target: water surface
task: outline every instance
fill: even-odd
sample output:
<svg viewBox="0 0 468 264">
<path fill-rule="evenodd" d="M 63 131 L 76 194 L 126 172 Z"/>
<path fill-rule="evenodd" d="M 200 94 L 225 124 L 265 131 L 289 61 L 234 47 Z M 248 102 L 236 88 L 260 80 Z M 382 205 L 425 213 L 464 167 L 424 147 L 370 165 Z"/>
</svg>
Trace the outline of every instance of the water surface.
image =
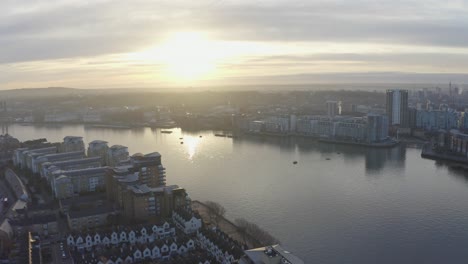
<svg viewBox="0 0 468 264">
<path fill-rule="evenodd" d="M 281 241 L 283 245 L 309 263 L 465 263 L 468 258 L 468 183 L 463 172 L 455 171 L 433 161 L 420 159 L 420 150 L 401 146 L 390 149 L 375 149 L 318 143 L 303 139 L 264 138 L 252 137 L 235 139 L 215 137 L 213 131 L 189 132 L 174 129 L 172 134 L 164 134 L 148 128 L 128 130 L 87 128 L 80 126 L 47 127 L 14 125 L 9 128 L 9 133 L 21 140 L 45 137 L 51 142 L 60 141 L 67 135 L 83 136 L 86 143 L 97 139 L 128 146 L 131 153 L 160 151 L 164 165 L 167 169 L 167 183 L 185 187 L 193 199 L 217 201 L 225 206 L 231 219 L 242 217 L 254 222 L 268 230 Z"/>
</svg>

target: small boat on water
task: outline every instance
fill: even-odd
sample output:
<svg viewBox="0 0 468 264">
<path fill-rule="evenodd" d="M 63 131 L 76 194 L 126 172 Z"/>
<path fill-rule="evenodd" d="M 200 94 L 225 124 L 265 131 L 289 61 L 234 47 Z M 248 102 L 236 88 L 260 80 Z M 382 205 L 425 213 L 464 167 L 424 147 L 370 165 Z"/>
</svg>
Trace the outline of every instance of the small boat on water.
<svg viewBox="0 0 468 264">
<path fill-rule="evenodd" d="M 202 138 L 202 135 L 200 135 L 199 138 Z"/>
<path fill-rule="evenodd" d="M 217 133 L 216 135 L 215 133 L 215 136 L 220 137 L 226 137 L 226 135 L 225 134 L 221 134 Z"/>
<path fill-rule="evenodd" d="M 326 158 L 326 160 L 330 160 L 330 158 Z"/>
<path fill-rule="evenodd" d="M 298 162 L 297 161 L 293 161 L 293 164 L 297 164 Z"/>
<path fill-rule="evenodd" d="M 181 140 L 184 138 L 182 137 L 178 138 Z"/>
<path fill-rule="evenodd" d="M 180 144 L 184 144 L 184 142 L 180 142 Z"/>
<path fill-rule="evenodd" d="M 172 132 L 173 131 L 167 130 L 161 130 L 161 133 L 171 134 Z"/>
</svg>

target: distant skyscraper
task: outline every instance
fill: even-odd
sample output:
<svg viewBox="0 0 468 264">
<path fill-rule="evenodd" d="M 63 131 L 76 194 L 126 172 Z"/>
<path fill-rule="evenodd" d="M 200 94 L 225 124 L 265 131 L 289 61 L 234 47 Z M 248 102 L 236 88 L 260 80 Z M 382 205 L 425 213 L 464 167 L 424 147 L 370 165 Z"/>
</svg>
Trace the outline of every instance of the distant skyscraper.
<svg viewBox="0 0 468 264">
<path fill-rule="evenodd" d="M 407 127 L 409 119 L 408 104 L 408 90 L 387 90 L 386 95 L 386 109 L 389 120 L 389 125 L 398 125 L 403 127 Z"/>
<path fill-rule="evenodd" d="M 328 101 L 326 102 L 327 110 L 327 114 L 329 117 L 333 117 L 341 114 L 341 102 L 337 101 Z"/>
</svg>

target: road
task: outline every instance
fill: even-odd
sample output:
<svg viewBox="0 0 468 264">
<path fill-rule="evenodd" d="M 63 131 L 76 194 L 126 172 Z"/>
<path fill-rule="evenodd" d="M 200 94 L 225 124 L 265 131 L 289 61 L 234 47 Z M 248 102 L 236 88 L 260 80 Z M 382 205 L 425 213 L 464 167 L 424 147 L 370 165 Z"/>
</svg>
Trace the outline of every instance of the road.
<svg viewBox="0 0 468 264">
<path fill-rule="evenodd" d="M 7 196 L 9 203 L 8 209 L 7 207 L 5 211 L 5 209 L 3 205 L 4 204 L 0 202 L 0 209 L 1 207 L 0 214 L 0 223 L 3 222 L 4 219 L 10 215 L 10 209 L 16 200 L 16 199 L 13 194 L 8 187 L 6 182 L 3 178 L 3 174 L 2 177 L 0 181 L 0 193 L 2 198 Z"/>
<path fill-rule="evenodd" d="M 67 247 L 65 243 L 63 245 L 66 252 L 67 259 L 63 259 L 62 255 L 62 251 L 60 247 L 60 243 L 56 243 L 51 245 L 52 259 L 52 263 L 58 263 L 69 264 L 73 264 L 73 262 L 71 258 Z"/>
</svg>

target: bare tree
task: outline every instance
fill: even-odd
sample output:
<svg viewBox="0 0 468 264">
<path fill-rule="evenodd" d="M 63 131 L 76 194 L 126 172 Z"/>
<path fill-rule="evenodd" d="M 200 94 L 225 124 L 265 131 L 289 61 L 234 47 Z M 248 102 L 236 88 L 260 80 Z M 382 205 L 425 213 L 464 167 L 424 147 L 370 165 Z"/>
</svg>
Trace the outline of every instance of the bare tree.
<svg viewBox="0 0 468 264">
<path fill-rule="evenodd" d="M 243 241 L 243 244 L 247 245 L 247 237 L 249 236 L 248 231 L 249 222 L 243 218 L 238 218 L 234 221 L 236 225 L 238 231 L 242 237 Z"/>
<path fill-rule="evenodd" d="M 260 227 L 256 224 L 248 221 L 242 218 L 234 220 L 239 231 L 242 235 L 244 240 L 244 244 L 246 241 L 246 237 L 250 239 L 252 244 L 257 247 L 276 244 L 280 242 L 275 238 L 268 232 Z"/>
<path fill-rule="evenodd" d="M 210 222 L 214 222 L 218 227 L 219 221 L 225 215 L 226 211 L 224 207 L 218 203 L 211 201 L 206 201 L 205 204 L 208 209 L 208 213 L 210 220 Z"/>
</svg>

